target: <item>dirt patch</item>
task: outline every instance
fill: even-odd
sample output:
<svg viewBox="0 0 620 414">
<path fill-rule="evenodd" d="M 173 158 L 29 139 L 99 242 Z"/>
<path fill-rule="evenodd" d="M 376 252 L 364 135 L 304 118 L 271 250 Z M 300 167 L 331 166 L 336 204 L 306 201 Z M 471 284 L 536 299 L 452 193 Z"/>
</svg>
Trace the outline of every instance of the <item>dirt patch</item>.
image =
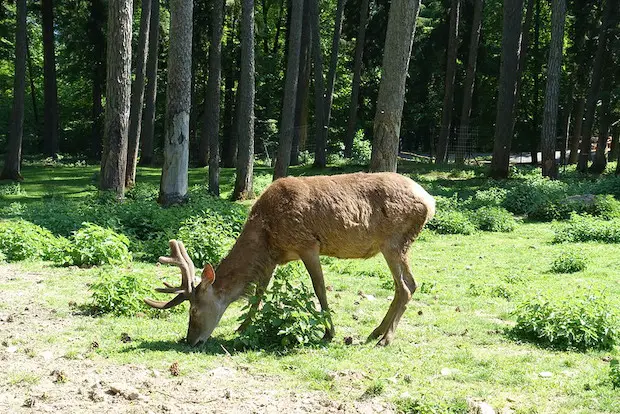
<svg viewBox="0 0 620 414">
<path fill-rule="evenodd" d="M 50 309 L 40 302 L 41 274 L 22 272 L 15 266 L 0 266 L 0 283 L 20 283 L 19 289 L 3 291 L 3 302 L 0 309 L 0 412 L 20 413 L 25 412 L 112 413 L 354 413 L 394 412 L 389 405 L 378 401 L 341 402 L 332 400 L 323 393 L 296 390 L 280 378 L 251 373 L 236 366 L 221 366 L 205 372 L 192 372 L 179 376 L 133 364 L 122 365 L 113 363 L 95 353 L 86 358 L 80 355 L 68 358 L 62 345 L 37 344 L 36 349 L 30 347 L 28 339 L 35 335 L 48 336 L 60 329 L 74 329 L 78 324 L 77 316 L 69 315 L 59 318 L 54 309 Z M 81 333 L 75 329 L 75 337 Z"/>
</svg>

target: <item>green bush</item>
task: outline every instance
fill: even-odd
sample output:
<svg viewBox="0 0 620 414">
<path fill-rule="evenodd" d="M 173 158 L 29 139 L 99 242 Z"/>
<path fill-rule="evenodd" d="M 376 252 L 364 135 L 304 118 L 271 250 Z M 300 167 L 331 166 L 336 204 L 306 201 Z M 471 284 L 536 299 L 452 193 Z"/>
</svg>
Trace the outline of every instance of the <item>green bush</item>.
<svg viewBox="0 0 620 414">
<path fill-rule="evenodd" d="M 620 388 L 620 361 L 617 359 L 612 359 L 610 362 L 610 370 L 609 374 L 610 378 L 613 388 Z"/>
<path fill-rule="evenodd" d="M 178 233 L 178 239 L 184 243 L 191 258 L 197 266 L 203 266 L 207 263 L 217 265 L 234 243 L 235 239 L 235 232 L 229 223 L 225 218 L 217 215 L 193 217 L 185 220 Z"/>
<path fill-rule="evenodd" d="M 561 218 L 561 212 L 558 204 L 568 196 L 568 184 L 558 181 L 540 178 L 522 180 L 515 185 L 507 192 L 502 206 L 512 213 L 519 215 L 526 215 L 531 218 L 541 220 L 549 220 Z"/>
<path fill-rule="evenodd" d="M 494 206 L 497 207 L 501 206 L 505 201 L 508 190 L 503 188 L 496 187 L 492 187 L 485 190 L 479 190 L 475 192 L 474 196 L 471 197 L 464 202 L 465 207 L 474 210 L 484 207 Z"/>
<path fill-rule="evenodd" d="M 132 257 L 129 251 L 129 239 L 124 235 L 118 234 L 112 230 L 90 223 L 84 223 L 82 228 L 73 233 L 70 239 L 71 243 L 66 245 L 65 254 L 58 257 L 56 263 L 62 265 L 93 266 L 100 265 L 121 265 L 131 261 Z"/>
<path fill-rule="evenodd" d="M 5 254 L 1 251 L 0 252 L 0 264 L 6 263 L 6 258 Z"/>
<path fill-rule="evenodd" d="M 305 272 L 299 263 L 293 263 L 277 268 L 273 281 L 263 298 L 263 308 L 256 313 L 251 323 L 238 339 L 242 346 L 253 348 L 289 348 L 320 343 L 327 323 L 327 313 L 317 310 L 314 300 L 314 293 L 301 282 L 302 273 L 305 277 Z M 249 309 L 252 303 L 256 303 L 260 298 L 252 295 L 245 309 Z M 245 319 L 246 313 L 240 318 Z"/>
<path fill-rule="evenodd" d="M 398 413 L 407 414 L 468 414 L 470 411 L 466 401 L 454 399 L 450 400 L 436 400 L 423 395 L 418 398 L 407 397 L 409 398 L 400 398 L 395 401 L 396 408 Z"/>
<path fill-rule="evenodd" d="M 513 333 L 522 338 L 559 349 L 611 349 L 618 340 L 619 330 L 619 321 L 614 309 L 604 296 L 590 293 L 574 296 L 562 302 L 552 301 L 542 296 L 527 300 L 518 305 L 514 313 L 516 317 L 516 325 L 513 329 Z"/>
<path fill-rule="evenodd" d="M 352 154 L 349 162 L 354 165 L 368 165 L 370 162 L 372 151 L 372 146 L 370 141 L 364 138 L 364 130 L 358 130 L 354 138 L 352 149 Z"/>
<path fill-rule="evenodd" d="M 587 259 L 584 255 L 577 252 L 563 252 L 554 260 L 552 264 L 551 269 L 554 273 L 575 273 L 584 270 L 587 266 Z"/>
<path fill-rule="evenodd" d="M 516 221 L 513 215 L 505 209 L 501 207 L 489 206 L 481 207 L 471 214 L 471 219 L 478 229 L 493 232 L 512 232 L 516 226 Z"/>
<path fill-rule="evenodd" d="M 457 210 L 443 210 L 445 211 L 438 210 L 437 214 L 434 217 L 428 224 L 428 228 L 431 229 L 440 234 L 460 234 L 467 235 L 472 234 L 476 231 L 476 227 L 470 220 L 467 214 Z"/>
<path fill-rule="evenodd" d="M 0 220 L 0 252 L 4 255 L 6 260 L 11 262 L 28 259 L 34 259 L 51 260 L 56 254 L 63 240 L 56 237 L 49 231 L 37 225 L 21 219 L 12 219 L 10 220 Z"/>
<path fill-rule="evenodd" d="M 581 215 L 573 214 L 566 223 L 557 224 L 554 229 L 555 233 L 553 243 L 574 242 L 582 242 L 593 241 L 607 243 L 620 243 L 620 219 L 607 220 L 599 219 L 586 215 Z"/>
</svg>

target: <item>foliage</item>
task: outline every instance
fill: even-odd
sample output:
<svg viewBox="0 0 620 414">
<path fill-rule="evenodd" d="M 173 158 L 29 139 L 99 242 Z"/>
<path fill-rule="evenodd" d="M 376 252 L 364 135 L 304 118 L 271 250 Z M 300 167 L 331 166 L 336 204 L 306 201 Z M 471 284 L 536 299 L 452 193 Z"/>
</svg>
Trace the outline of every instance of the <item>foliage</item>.
<svg viewBox="0 0 620 414">
<path fill-rule="evenodd" d="M 62 242 L 62 238 L 56 238 L 51 232 L 37 225 L 20 219 L 14 220 L 0 220 L 0 251 L 5 257 L 6 261 L 16 261 L 28 259 L 33 259 L 52 260 L 56 254 Z"/>
<path fill-rule="evenodd" d="M 129 251 L 129 240 L 125 235 L 119 234 L 108 228 L 104 228 L 95 224 L 89 223 L 84 223 L 82 228 L 73 233 L 70 239 L 71 243 L 65 246 L 65 254 L 58 257 L 57 263 L 63 265 L 92 266 L 102 265 L 106 264 L 111 265 L 120 265 L 125 264 L 130 261 L 132 257 Z"/>
<path fill-rule="evenodd" d="M 555 228 L 555 234 L 553 243 L 580 242 L 594 241 L 606 243 L 620 243 L 620 219 L 606 220 L 599 219 L 586 215 L 581 215 L 573 214 L 566 223 L 557 224 Z"/>
<path fill-rule="evenodd" d="M 610 362 L 610 369 L 609 374 L 612 385 L 615 388 L 620 388 L 620 361 L 617 359 L 612 359 Z"/>
<path fill-rule="evenodd" d="M 223 217 L 216 215 L 212 215 L 204 217 L 191 217 L 184 221 L 178 233 L 178 238 L 184 243 L 191 258 L 194 263 L 199 266 L 203 266 L 207 263 L 217 265 L 230 248 L 234 242 L 234 232 L 229 223 Z"/>
<path fill-rule="evenodd" d="M 103 270 L 98 273 L 97 282 L 91 285 L 90 289 L 92 292 L 92 309 L 95 314 L 104 314 L 109 313 L 119 316 L 133 316 L 139 312 L 153 315 L 155 314 L 149 306 L 144 303 L 143 299 L 152 295 L 152 290 L 147 277 L 138 273 L 125 273 L 111 272 L 107 270 Z"/>
<path fill-rule="evenodd" d="M 369 140 L 365 139 L 363 130 L 358 130 L 355 135 L 352 148 L 352 152 L 350 160 L 350 163 L 354 165 L 369 165 L 372 153 L 372 146 Z"/>
<path fill-rule="evenodd" d="M 519 337 L 539 343 L 543 345 L 561 349 L 611 349 L 618 340 L 620 334 L 618 316 L 612 306 L 602 294 L 587 292 L 559 302 L 540 296 L 526 300 L 518 305 L 514 313 L 516 317 L 516 325 L 513 329 L 514 334 Z"/>
<path fill-rule="evenodd" d="M 240 343 L 245 347 L 254 348 L 290 348 L 300 346 L 305 346 L 319 343 L 324 333 L 324 329 L 327 325 L 327 313 L 317 310 L 314 300 L 314 293 L 301 282 L 303 271 L 302 266 L 298 263 L 293 263 L 277 268 L 271 286 L 264 295 L 262 309 L 253 316 L 251 325 L 245 330 L 239 338 Z M 250 297 L 247 308 L 261 299 L 255 295 Z M 246 313 L 241 318 L 245 319 Z"/>
<path fill-rule="evenodd" d="M 1 250 L 0 252 L 0 264 L 2 264 L 6 262 L 6 256 Z"/>
<path fill-rule="evenodd" d="M 458 210 L 449 210 L 443 211 L 439 210 L 428 224 L 429 228 L 440 234 L 459 234 L 468 235 L 474 233 L 476 229 L 475 225 L 470 220 L 467 214 Z"/>
<path fill-rule="evenodd" d="M 447 400 L 441 401 L 432 399 L 423 395 L 419 398 L 414 398 L 410 397 L 397 399 L 395 402 L 396 407 L 399 413 L 406 414 L 466 414 L 470 412 L 465 400 Z"/>
<path fill-rule="evenodd" d="M 552 263 L 551 270 L 556 273 L 573 273 L 578 272 L 584 270 L 587 266 L 587 257 L 582 254 L 575 251 L 570 251 L 561 253 Z"/>
<path fill-rule="evenodd" d="M 478 209 L 471 214 L 471 219 L 477 228 L 481 230 L 495 232 L 510 232 L 514 230 L 516 223 L 514 216 L 505 209 L 501 207 L 486 206 Z"/>
<path fill-rule="evenodd" d="M 509 189 L 503 202 L 503 207 L 514 214 L 521 215 L 525 215 L 532 219 L 547 220 L 561 218 L 561 213 L 558 206 L 560 202 L 565 199 L 568 193 L 568 184 L 560 181 L 541 178 L 535 178 L 522 180 Z"/>
<path fill-rule="evenodd" d="M 504 188 L 498 187 L 491 187 L 485 190 L 477 190 L 474 195 L 468 199 L 463 203 L 465 207 L 474 210 L 478 209 L 481 207 L 498 207 L 502 205 L 505 201 L 508 190 Z"/>
</svg>

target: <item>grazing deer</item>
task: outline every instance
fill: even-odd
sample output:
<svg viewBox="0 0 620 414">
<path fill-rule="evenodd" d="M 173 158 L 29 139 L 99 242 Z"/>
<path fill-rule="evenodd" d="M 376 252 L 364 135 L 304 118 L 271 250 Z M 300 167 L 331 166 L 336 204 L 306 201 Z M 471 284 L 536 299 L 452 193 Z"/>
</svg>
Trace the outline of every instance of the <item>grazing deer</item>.
<svg viewBox="0 0 620 414">
<path fill-rule="evenodd" d="M 233 247 L 215 271 L 209 263 L 203 268 L 201 281 L 196 286 L 194 266 L 182 243 L 174 240 L 170 241 L 172 256 L 159 258 L 160 262 L 181 267 L 182 283 L 178 288 L 165 283 L 166 288 L 156 289 L 161 292 L 178 294 L 167 303 L 144 299 L 150 306 L 163 309 L 175 306 L 186 300 L 190 300 L 190 318 L 186 341 L 193 346 L 209 338 L 229 305 L 240 297 L 252 286 L 256 286 L 257 293 L 260 297 L 267 287 L 276 265 L 301 259 L 310 275 L 314 289 L 323 310 L 328 310 L 328 306 L 324 279 L 319 257 L 323 255 L 340 258 L 369 258 L 381 252 L 387 262 L 395 282 L 394 298 L 382 322 L 369 336 L 369 340 L 380 338 L 378 345 L 387 345 L 392 341 L 396 327 L 416 287 L 408 262 L 407 253 L 410 245 L 435 212 L 435 201 L 422 187 L 407 177 L 394 173 L 358 173 L 333 176 L 293 177 L 278 179 L 269 186 L 255 203 L 241 233 Z M 239 329 L 245 328 L 260 305 L 255 303 Z M 326 330 L 326 339 L 334 338 L 334 327 L 330 318 Z"/>
</svg>

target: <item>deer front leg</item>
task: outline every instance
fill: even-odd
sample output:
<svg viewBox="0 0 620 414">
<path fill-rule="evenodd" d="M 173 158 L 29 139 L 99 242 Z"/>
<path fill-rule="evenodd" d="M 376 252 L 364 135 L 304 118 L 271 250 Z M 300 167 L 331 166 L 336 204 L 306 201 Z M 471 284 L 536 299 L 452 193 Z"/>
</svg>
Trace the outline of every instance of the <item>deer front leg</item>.
<svg viewBox="0 0 620 414">
<path fill-rule="evenodd" d="M 300 256 L 311 278 L 314 290 L 321 306 L 322 311 L 327 312 L 328 321 L 328 325 L 326 328 L 324 339 L 331 340 L 335 335 L 335 330 L 333 322 L 329 313 L 329 309 L 328 305 L 324 278 L 320 262 L 318 245 L 315 249 Z"/>
<path fill-rule="evenodd" d="M 259 281 L 255 289 L 255 295 L 254 295 L 257 299 L 255 303 L 251 304 L 250 308 L 245 318 L 239 327 L 238 326 L 237 332 L 242 332 L 246 330 L 250 325 L 256 313 L 260 307 L 262 302 L 262 299 L 269 283 L 269 278 L 265 281 Z"/>
</svg>

